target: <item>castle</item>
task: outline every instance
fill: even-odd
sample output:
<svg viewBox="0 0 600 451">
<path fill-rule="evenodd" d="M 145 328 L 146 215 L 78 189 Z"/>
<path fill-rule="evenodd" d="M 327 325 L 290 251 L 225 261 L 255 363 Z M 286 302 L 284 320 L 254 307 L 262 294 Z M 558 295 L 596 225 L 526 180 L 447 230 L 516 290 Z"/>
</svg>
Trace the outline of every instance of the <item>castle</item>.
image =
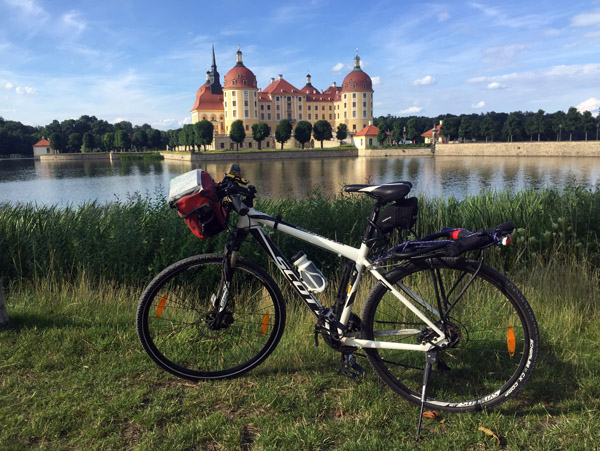
<svg viewBox="0 0 600 451">
<path fill-rule="evenodd" d="M 313 124 L 319 120 L 327 120 L 331 124 L 334 135 L 339 124 L 346 124 L 350 137 L 373 122 L 373 97 L 372 80 L 361 68 L 358 52 L 355 57 L 353 70 L 347 74 L 340 87 L 335 82 L 325 90 L 320 90 L 312 85 L 310 74 L 306 76 L 306 84 L 302 89 L 298 89 L 279 75 L 277 79 L 273 78 L 268 86 L 260 91 L 254 73 L 243 64 L 241 49 L 236 52 L 236 65 L 226 73 L 222 87 L 217 69 L 213 45 L 211 70 L 207 71 L 205 84 L 198 89 L 195 102 L 191 111 L 193 123 L 206 119 L 212 122 L 215 130 L 215 141 L 212 148 L 233 148 L 228 138 L 232 122 L 242 119 L 248 138 L 242 147 L 252 147 L 251 130 L 252 125 L 261 122 L 268 124 L 273 135 L 280 120 L 288 119 L 294 128 L 297 122 L 304 120 Z M 266 141 L 266 147 L 271 147 L 275 141 Z"/>
</svg>

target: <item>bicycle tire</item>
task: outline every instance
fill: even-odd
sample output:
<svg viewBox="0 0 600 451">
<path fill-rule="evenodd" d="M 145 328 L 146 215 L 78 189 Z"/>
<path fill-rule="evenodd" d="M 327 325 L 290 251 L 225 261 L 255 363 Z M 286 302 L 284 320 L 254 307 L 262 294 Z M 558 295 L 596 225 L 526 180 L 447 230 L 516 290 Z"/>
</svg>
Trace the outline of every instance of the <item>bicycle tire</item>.
<svg viewBox="0 0 600 451">
<path fill-rule="evenodd" d="M 166 268 L 151 281 L 144 291 L 139 301 L 136 318 L 138 336 L 146 352 L 161 368 L 179 377 L 191 380 L 222 379 L 240 376 L 262 363 L 276 347 L 283 333 L 286 313 L 285 304 L 280 289 L 267 272 L 258 266 L 242 258 L 238 259 L 229 291 L 229 299 L 224 314 L 228 320 L 215 324 L 212 304 L 221 282 L 224 254 L 205 254 L 184 259 Z"/>
<path fill-rule="evenodd" d="M 418 302 L 417 306 L 436 326 L 440 322 L 432 275 L 437 275 L 439 293 L 447 293 L 440 298 L 453 302 L 470 279 L 470 284 L 449 313 L 450 331 L 455 342 L 439 352 L 429 380 L 425 407 L 456 412 L 477 411 L 497 405 L 515 395 L 528 380 L 537 360 L 539 341 L 538 327 L 532 310 L 522 293 L 505 276 L 484 264 L 479 268 L 479 262 L 462 258 L 441 257 L 407 262 L 388 273 L 385 278 L 400 291 L 409 292 L 402 287 L 408 287 L 435 308 L 435 313 Z M 380 281 L 369 293 L 364 309 L 361 327 L 363 338 L 416 344 L 427 340 L 427 335 L 432 332 L 424 322 L 406 308 Z M 424 352 L 365 349 L 369 361 L 381 379 L 396 393 L 412 403 L 420 405 L 425 361 Z M 420 332 L 409 336 L 391 336 L 393 332 L 383 332 L 391 327 L 413 328 Z"/>
</svg>

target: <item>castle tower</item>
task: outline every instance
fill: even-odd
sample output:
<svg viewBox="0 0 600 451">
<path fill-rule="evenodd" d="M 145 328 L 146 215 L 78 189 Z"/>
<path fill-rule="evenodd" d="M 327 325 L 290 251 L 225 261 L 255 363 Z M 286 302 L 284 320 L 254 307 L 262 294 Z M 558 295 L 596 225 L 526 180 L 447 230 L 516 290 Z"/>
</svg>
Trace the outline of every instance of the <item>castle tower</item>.
<svg viewBox="0 0 600 451">
<path fill-rule="evenodd" d="M 360 58 L 357 51 L 354 60 L 354 68 L 344 79 L 342 83 L 341 90 L 336 98 L 335 106 L 336 110 L 336 123 L 346 123 L 349 133 L 355 133 L 373 122 L 373 97 L 372 80 L 361 68 Z"/>
<path fill-rule="evenodd" d="M 247 136 L 251 131 L 251 127 L 254 123 L 258 123 L 258 112 L 257 97 L 258 91 L 256 78 L 252 71 L 245 67 L 243 63 L 241 50 L 238 48 L 236 55 L 236 64 L 224 77 L 223 95 L 224 101 L 225 123 L 225 133 L 228 134 L 232 123 L 236 120 L 241 119 L 244 123 Z"/>
</svg>

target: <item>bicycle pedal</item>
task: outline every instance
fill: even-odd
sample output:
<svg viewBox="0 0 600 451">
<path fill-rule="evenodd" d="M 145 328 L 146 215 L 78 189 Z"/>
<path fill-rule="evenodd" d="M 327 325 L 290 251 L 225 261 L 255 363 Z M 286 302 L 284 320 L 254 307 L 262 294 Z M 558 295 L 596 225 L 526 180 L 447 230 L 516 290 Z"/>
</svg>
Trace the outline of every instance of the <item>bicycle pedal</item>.
<svg viewBox="0 0 600 451">
<path fill-rule="evenodd" d="M 355 357 L 351 355 L 342 355 L 343 362 L 338 371 L 338 375 L 342 375 L 351 379 L 358 383 L 361 382 L 364 377 L 365 369 L 357 363 Z"/>
</svg>

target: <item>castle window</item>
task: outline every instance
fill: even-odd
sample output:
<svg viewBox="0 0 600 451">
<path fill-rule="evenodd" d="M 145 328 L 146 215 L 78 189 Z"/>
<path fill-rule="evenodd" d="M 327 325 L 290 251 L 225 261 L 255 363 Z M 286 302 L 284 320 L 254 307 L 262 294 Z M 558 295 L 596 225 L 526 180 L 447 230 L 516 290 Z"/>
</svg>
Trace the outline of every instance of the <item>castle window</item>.
<svg viewBox="0 0 600 451">
<path fill-rule="evenodd" d="M 301 112 L 299 115 L 299 120 L 303 120 L 303 116 Z"/>
<path fill-rule="evenodd" d="M 232 102 L 232 107 L 236 107 L 236 102 L 234 99 Z"/>
<path fill-rule="evenodd" d="M 333 110 L 332 109 L 332 107 L 330 104 L 329 106 L 329 111 Z"/>
<path fill-rule="evenodd" d="M 356 93 L 353 93 L 352 98 L 356 98 Z"/>
<path fill-rule="evenodd" d="M 260 110 L 264 110 L 264 105 L 261 105 L 260 108 Z"/>
<path fill-rule="evenodd" d="M 355 108 L 356 108 L 356 102 L 352 102 L 352 107 Z"/>
<path fill-rule="evenodd" d="M 247 81 L 245 78 L 243 81 L 243 85 L 247 85 Z"/>
<path fill-rule="evenodd" d="M 289 95 L 287 98 L 288 103 L 289 102 L 291 101 L 291 97 Z"/>
<path fill-rule="evenodd" d="M 267 120 L 270 121 L 271 119 L 271 113 L 268 113 L 267 116 Z"/>
<path fill-rule="evenodd" d="M 315 114 L 315 120 L 318 120 L 318 114 Z"/>
<path fill-rule="evenodd" d="M 308 116 L 308 120 L 311 120 L 311 115 L 309 112 Z"/>
<path fill-rule="evenodd" d="M 302 101 L 302 97 L 298 97 L 298 101 L 301 102 Z"/>
<path fill-rule="evenodd" d="M 237 118 L 237 111 L 234 109 L 232 112 L 232 116 L 233 118 Z"/>
<path fill-rule="evenodd" d="M 329 120 L 332 120 L 332 114 L 329 114 Z"/>
<path fill-rule="evenodd" d="M 279 121 L 281 118 L 280 113 L 277 113 L 276 117 L 276 121 L 277 119 Z"/>
<path fill-rule="evenodd" d="M 308 109 L 307 107 L 308 111 L 311 111 L 311 105 L 308 105 Z"/>
<path fill-rule="evenodd" d="M 269 103 L 267 106 L 267 110 L 270 111 L 271 110 L 271 106 Z"/>
<path fill-rule="evenodd" d="M 356 124 L 353 124 L 353 129 L 355 132 L 356 128 Z"/>
<path fill-rule="evenodd" d="M 261 113 L 260 115 L 260 119 L 263 120 L 264 120 L 264 113 Z"/>
<path fill-rule="evenodd" d="M 363 110 L 363 118 L 367 118 L 367 111 L 365 110 Z"/>
<path fill-rule="evenodd" d="M 366 82 L 363 82 L 363 88 L 366 88 Z"/>
<path fill-rule="evenodd" d="M 367 103 L 363 101 L 363 108 L 366 108 L 367 104 Z"/>
<path fill-rule="evenodd" d="M 345 93 L 343 97 L 345 101 L 346 98 L 346 94 Z"/>
<path fill-rule="evenodd" d="M 279 101 L 279 96 L 276 96 L 275 100 L 278 101 Z"/>
<path fill-rule="evenodd" d="M 225 143 L 223 142 L 220 143 L 220 148 L 223 149 L 224 149 L 225 145 Z"/>
<path fill-rule="evenodd" d="M 280 110 L 280 106 L 278 103 L 276 106 L 276 110 L 279 111 Z"/>
<path fill-rule="evenodd" d="M 354 81 L 353 86 L 353 88 L 356 88 L 356 84 Z"/>
<path fill-rule="evenodd" d="M 367 94 L 365 93 L 363 93 L 363 99 L 367 97 Z"/>
<path fill-rule="evenodd" d="M 244 111 L 244 117 L 247 118 L 249 117 L 249 112 L 246 108 Z"/>
<path fill-rule="evenodd" d="M 248 100 L 244 100 L 244 106 L 247 107 L 248 107 Z"/>
<path fill-rule="evenodd" d="M 241 74 L 237 74 L 237 78 L 241 78 Z"/>
<path fill-rule="evenodd" d="M 236 85 L 236 80 L 232 80 L 232 85 Z"/>
<path fill-rule="evenodd" d="M 356 111 L 352 111 L 352 117 L 355 118 L 356 118 Z"/>
</svg>

